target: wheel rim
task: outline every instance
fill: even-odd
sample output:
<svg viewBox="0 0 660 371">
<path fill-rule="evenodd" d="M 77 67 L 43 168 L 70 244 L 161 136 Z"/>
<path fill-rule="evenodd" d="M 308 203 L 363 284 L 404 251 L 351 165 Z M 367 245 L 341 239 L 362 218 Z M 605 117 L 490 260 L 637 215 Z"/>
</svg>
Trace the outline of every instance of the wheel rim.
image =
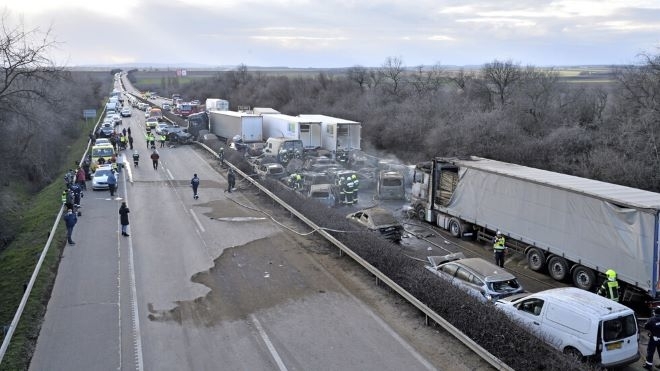
<svg viewBox="0 0 660 371">
<path fill-rule="evenodd" d="M 450 223 L 450 233 L 455 237 L 459 237 L 461 233 L 461 229 L 459 224 L 454 220 L 453 219 Z"/>
<path fill-rule="evenodd" d="M 556 280 L 560 281 L 566 278 L 567 269 L 566 264 L 563 260 L 563 258 L 552 258 L 549 265 L 549 270 L 552 277 Z"/>
<path fill-rule="evenodd" d="M 537 271 L 541 269 L 543 267 L 544 263 L 544 258 L 542 253 L 536 249 L 533 249 L 529 251 L 528 256 L 528 264 L 532 270 Z"/>
<path fill-rule="evenodd" d="M 423 220 L 425 220 L 425 211 L 423 207 L 422 206 L 418 206 L 417 209 L 417 215 L 418 219 Z"/>
</svg>

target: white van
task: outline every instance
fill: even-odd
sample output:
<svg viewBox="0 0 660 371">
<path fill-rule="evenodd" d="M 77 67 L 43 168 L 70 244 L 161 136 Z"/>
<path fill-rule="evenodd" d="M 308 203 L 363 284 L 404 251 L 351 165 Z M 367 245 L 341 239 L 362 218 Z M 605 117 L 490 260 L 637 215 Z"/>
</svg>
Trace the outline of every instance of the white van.
<svg viewBox="0 0 660 371">
<path fill-rule="evenodd" d="M 607 368 L 623 366 L 637 361 L 640 357 L 638 349 L 638 328 L 634 312 L 628 307 L 590 292 L 572 287 L 545 290 L 534 294 L 527 293 L 515 295 L 498 300 L 495 305 L 513 319 L 520 322 L 534 334 L 557 349 L 565 353 L 590 358 Z"/>
</svg>

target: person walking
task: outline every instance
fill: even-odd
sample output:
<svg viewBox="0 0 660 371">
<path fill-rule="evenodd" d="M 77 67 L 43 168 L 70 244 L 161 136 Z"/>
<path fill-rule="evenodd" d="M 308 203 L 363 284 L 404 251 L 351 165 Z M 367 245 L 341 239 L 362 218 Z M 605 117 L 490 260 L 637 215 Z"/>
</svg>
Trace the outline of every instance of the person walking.
<svg viewBox="0 0 660 371">
<path fill-rule="evenodd" d="M 111 169 L 110 174 L 107 178 L 107 182 L 109 189 L 109 190 L 111 197 L 113 197 L 116 189 L 117 181 L 114 170 L 112 170 Z"/>
<path fill-rule="evenodd" d="M 159 155 L 156 150 L 154 150 L 151 155 L 150 158 L 152 159 L 153 167 L 156 171 L 158 169 Z"/>
<path fill-rule="evenodd" d="M 68 244 L 73 245 L 75 245 L 75 243 L 72 239 L 72 235 L 73 229 L 75 226 L 77 222 L 77 216 L 70 207 L 69 209 L 68 207 L 66 215 L 64 217 L 66 227 L 67 231 L 67 238 Z"/>
<path fill-rule="evenodd" d="M 133 138 L 131 134 L 128 134 L 128 139 L 129 147 L 132 151 L 133 149 Z"/>
<path fill-rule="evenodd" d="M 494 238 L 493 251 L 494 249 L 495 264 L 500 267 L 504 267 L 504 259 L 507 247 L 505 245 L 505 239 L 501 232 L 497 231 Z"/>
<path fill-rule="evenodd" d="M 78 167 L 76 174 L 76 183 L 80 186 L 82 190 L 86 190 L 86 174 L 82 167 Z"/>
<path fill-rule="evenodd" d="M 191 184 L 193 191 L 193 197 L 194 199 L 198 199 L 198 188 L 200 181 L 196 173 L 195 173 L 192 179 L 191 180 Z"/>
<path fill-rule="evenodd" d="M 145 134 L 145 137 L 147 148 L 149 148 L 150 140 L 149 134 L 151 134 L 147 131 Z"/>
<path fill-rule="evenodd" d="M 228 171 L 227 175 L 228 187 L 227 192 L 231 193 L 233 188 L 235 187 L 235 176 L 234 172 L 232 168 L 231 167 Z"/>
<path fill-rule="evenodd" d="M 653 370 L 653 358 L 656 350 L 660 358 L 660 307 L 656 307 L 653 312 L 654 316 L 648 319 L 644 325 L 644 329 L 649 330 L 649 338 L 647 346 L 647 352 L 645 365 L 642 367 L 648 370 Z"/>
<path fill-rule="evenodd" d="M 126 202 L 122 202 L 121 206 L 120 206 L 119 210 L 121 229 L 122 236 L 129 236 L 128 232 L 127 234 L 127 230 L 129 223 L 129 219 L 128 215 L 130 211 L 126 204 Z"/>
<path fill-rule="evenodd" d="M 606 297 L 616 302 L 620 301 L 619 300 L 619 285 L 617 279 L 617 275 L 615 271 L 609 268 L 606 272 L 607 279 L 603 282 L 597 292 L 598 295 Z"/>
</svg>

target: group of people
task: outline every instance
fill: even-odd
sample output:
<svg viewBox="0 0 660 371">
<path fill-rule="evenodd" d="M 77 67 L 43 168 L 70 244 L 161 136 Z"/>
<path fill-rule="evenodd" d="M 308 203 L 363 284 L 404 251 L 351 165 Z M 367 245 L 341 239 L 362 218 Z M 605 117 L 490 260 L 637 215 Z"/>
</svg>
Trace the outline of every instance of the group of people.
<svg viewBox="0 0 660 371">
<path fill-rule="evenodd" d="M 155 143 L 156 141 L 156 135 L 155 135 L 150 131 L 152 130 L 148 130 L 145 134 L 145 138 L 147 146 L 147 148 L 155 149 L 156 147 Z M 160 148 L 164 148 L 167 141 L 167 136 L 164 134 L 160 134 L 159 136 L 158 134 L 158 139 L 160 146 Z"/>
<path fill-rule="evenodd" d="M 347 176 L 344 178 L 340 177 L 337 181 L 337 185 L 339 188 L 339 202 L 344 205 L 349 206 L 356 204 L 358 200 L 359 180 L 356 174 L 352 174 L 351 176 Z"/>
</svg>

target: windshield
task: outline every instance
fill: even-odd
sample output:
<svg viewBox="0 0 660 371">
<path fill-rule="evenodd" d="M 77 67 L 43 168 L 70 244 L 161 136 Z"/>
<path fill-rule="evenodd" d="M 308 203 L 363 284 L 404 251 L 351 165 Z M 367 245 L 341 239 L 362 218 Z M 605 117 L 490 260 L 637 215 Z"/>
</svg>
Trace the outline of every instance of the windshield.
<svg viewBox="0 0 660 371">
<path fill-rule="evenodd" d="M 92 157 L 110 157 L 112 156 L 114 152 L 112 147 L 103 147 L 99 148 L 93 148 L 92 153 Z"/>
<path fill-rule="evenodd" d="M 100 177 L 104 176 L 106 177 L 110 175 L 110 170 L 102 169 L 104 170 L 97 170 L 94 174 L 95 177 Z"/>
<path fill-rule="evenodd" d="M 489 289 L 495 292 L 500 293 L 505 293 L 509 292 L 514 291 L 520 288 L 520 284 L 514 279 L 509 280 L 492 282 L 488 282 Z"/>
</svg>

